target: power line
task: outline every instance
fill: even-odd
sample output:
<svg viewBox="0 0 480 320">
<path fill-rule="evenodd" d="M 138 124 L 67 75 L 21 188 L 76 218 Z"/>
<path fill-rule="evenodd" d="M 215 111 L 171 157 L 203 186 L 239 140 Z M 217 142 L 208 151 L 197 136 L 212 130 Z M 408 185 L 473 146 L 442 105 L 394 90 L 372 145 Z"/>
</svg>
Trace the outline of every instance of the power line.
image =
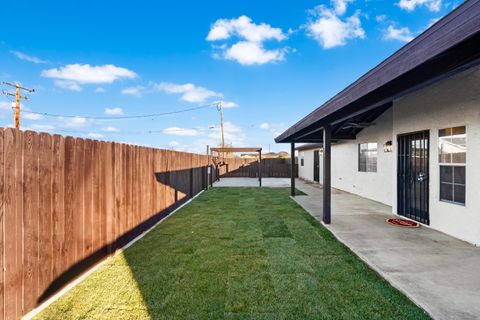
<svg viewBox="0 0 480 320">
<path fill-rule="evenodd" d="M 59 132 L 77 134 L 85 134 L 87 135 L 91 133 L 108 134 L 130 135 L 153 134 L 167 134 L 164 130 L 168 129 L 168 132 L 180 132 L 189 130 L 206 131 L 214 126 L 209 126 L 207 127 L 201 127 L 179 128 L 169 128 L 164 129 L 160 130 L 155 130 L 133 131 L 109 131 L 101 130 L 101 132 L 94 132 L 86 130 L 77 130 L 69 129 L 53 128 L 48 131 L 55 132 Z"/>
<path fill-rule="evenodd" d="M 124 116 L 91 116 L 71 115 L 67 115 L 53 114 L 44 112 L 24 111 L 22 112 L 39 115 L 47 117 L 64 118 L 82 118 L 92 120 L 124 120 L 144 118 L 151 118 L 169 115 L 183 113 L 202 109 L 210 107 L 215 104 L 206 105 L 195 107 L 179 110 L 160 113 L 144 114 L 140 115 Z"/>
</svg>

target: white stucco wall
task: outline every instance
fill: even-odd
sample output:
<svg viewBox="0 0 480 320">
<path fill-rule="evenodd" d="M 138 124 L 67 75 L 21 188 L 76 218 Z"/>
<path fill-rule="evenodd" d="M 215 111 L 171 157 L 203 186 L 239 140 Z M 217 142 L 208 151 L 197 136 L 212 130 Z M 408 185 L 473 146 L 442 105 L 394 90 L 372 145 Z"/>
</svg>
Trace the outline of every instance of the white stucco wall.
<svg viewBox="0 0 480 320">
<path fill-rule="evenodd" d="M 393 135 L 423 130 L 430 130 L 430 177 L 429 182 L 430 226 L 434 228 L 469 242 L 480 245 L 480 69 L 476 68 L 417 92 L 396 101 L 393 106 Z M 466 126 L 467 140 L 466 187 L 466 202 L 465 206 L 439 201 L 438 130 L 456 126 Z M 392 211 L 396 213 L 396 201 L 394 201 Z M 393 183 L 393 194 L 396 194 L 396 183 Z M 396 165 L 393 169 L 393 176 L 396 176 Z M 396 139 L 394 139 L 394 150 L 396 150 Z"/>
<path fill-rule="evenodd" d="M 393 107 L 374 121 L 375 125 L 365 129 L 358 135 L 356 140 L 342 142 L 332 146 L 332 186 L 392 206 L 392 213 L 396 213 L 397 196 L 396 192 L 397 160 L 397 135 L 425 130 L 430 130 L 429 189 L 430 227 L 480 246 L 480 68 L 475 68 L 399 99 L 393 103 Z M 439 201 L 438 130 L 457 126 L 466 126 L 467 138 L 466 193 L 466 206 Z M 373 142 L 378 143 L 377 164 L 377 172 L 358 172 L 358 143 Z M 313 181 L 313 150 L 303 151 L 305 166 L 300 169 L 300 177 Z M 383 152 L 383 144 L 389 140 L 393 141 L 393 152 L 387 153 Z"/>
<path fill-rule="evenodd" d="M 314 172 L 313 168 L 314 160 L 314 150 L 318 150 L 320 154 L 319 153 L 320 166 L 319 170 L 320 178 L 320 184 L 321 182 L 323 177 L 321 173 L 322 173 L 322 151 L 319 149 L 312 149 L 308 150 L 298 151 L 299 167 L 299 177 L 305 180 L 310 181 L 314 181 Z M 304 160 L 304 166 L 300 165 L 302 157 Z"/>
<path fill-rule="evenodd" d="M 374 121 L 375 125 L 362 130 L 357 136 L 356 140 L 340 142 L 332 146 L 332 186 L 388 205 L 392 205 L 392 168 L 394 159 L 393 152 L 385 153 L 382 146 L 388 141 L 392 140 L 392 110 L 390 109 Z M 358 172 L 358 144 L 367 142 L 372 143 L 377 143 L 377 172 Z"/>
</svg>

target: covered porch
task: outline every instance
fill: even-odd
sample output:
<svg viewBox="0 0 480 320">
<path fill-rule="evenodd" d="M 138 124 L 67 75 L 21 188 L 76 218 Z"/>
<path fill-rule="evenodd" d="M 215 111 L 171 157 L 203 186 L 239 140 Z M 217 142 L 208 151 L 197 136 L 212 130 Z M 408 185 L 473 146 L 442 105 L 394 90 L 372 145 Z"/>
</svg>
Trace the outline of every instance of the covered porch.
<svg viewBox="0 0 480 320">
<path fill-rule="evenodd" d="M 480 274 L 477 269 L 480 264 L 480 253 L 477 248 L 469 244 L 427 227 L 413 228 L 402 228 L 387 224 L 386 219 L 392 216 L 391 207 L 359 196 L 332 188 L 331 201 L 332 224 L 323 224 L 342 242 L 371 267 L 395 287 L 401 291 L 436 319 L 479 319 L 480 311 L 478 287 L 480 289 Z M 296 187 L 308 195 L 292 197 L 304 209 L 319 220 L 323 218 L 323 188 L 319 184 L 306 183 L 297 179 Z"/>
<path fill-rule="evenodd" d="M 339 141 L 354 141 L 363 130 L 375 125 L 375 120 L 391 109 L 399 100 L 475 67 L 480 65 L 480 56 L 478 48 L 480 41 L 480 27 L 475 18 L 480 10 L 480 1 L 468 1 L 459 7 L 372 69 L 275 138 L 276 143 L 290 143 L 291 153 L 295 154 L 295 144 L 304 143 L 323 144 L 323 160 L 321 165 L 323 174 L 322 219 L 324 224 L 331 224 L 332 143 Z M 428 180 L 425 168 L 420 166 L 410 171 L 398 171 L 406 182 L 408 177 L 412 176 L 414 180 L 419 182 L 419 188 L 426 189 Z M 417 221 L 428 225 L 428 204 L 424 206 L 425 196 L 428 192 L 422 191 L 423 196 L 415 196 L 412 202 L 422 204 L 412 210 L 420 212 L 419 217 L 415 216 Z M 391 140 L 382 142 L 385 149 L 394 150 L 397 143 L 392 135 Z M 428 143 L 425 138 L 411 138 L 411 134 L 420 133 L 415 131 L 407 131 L 409 139 L 422 141 L 423 149 Z M 403 154 L 410 156 L 416 152 L 404 149 Z M 291 193 L 294 197 L 295 182 L 292 177 Z M 411 215 L 410 208 L 401 213 L 407 216 Z M 422 160 L 429 161 L 425 154 L 430 152 L 423 152 Z M 406 139 L 404 146 L 410 145 L 411 140 Z M 405 202 L 409 201 L 405 195 L 401 200 Z M 402 190 L 406 194 L 409 190 Z M 407 163 L 410 158 L 405 158 Z"/>
</svg>

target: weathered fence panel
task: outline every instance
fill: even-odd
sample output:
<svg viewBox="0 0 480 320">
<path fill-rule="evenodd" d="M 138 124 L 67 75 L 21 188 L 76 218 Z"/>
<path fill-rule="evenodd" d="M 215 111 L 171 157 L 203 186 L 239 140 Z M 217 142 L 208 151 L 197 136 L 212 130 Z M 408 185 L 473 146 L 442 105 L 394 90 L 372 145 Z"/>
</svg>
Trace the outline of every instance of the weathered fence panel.
<svg viewBox="0 0 480 320">
<path fill-rule="evenodd" d="M 114 143 L 97 141 L 11 129 L 0 129 L 0 273 L 0 319 L 16 319 L 31 310 L 91 266 L 137 236 L 206 187 L 208 156 Z"/>
<path fill-rule="evenodd" d="M 221 177 L 252 177 L 250 178 L 258 177 L 258 168 L 259 164 L 258 160 L 254 159 L 230 158 L 222 160 L 222 164 L 220 167 L 220 173 Z M 261 163 L 261 171 L 262 177 L 281 177 L 286 178 L 290 177 L 291 171 L 291 159 L 287 158 L 264 158 Z"/>
<path fill-rule="evenodd" d="M 208 182 L 207 167 L 211 167 L 210 178 L 214 180 L 219 176 L 256 176 L 258 163 L 253 159 L 236 158 L 216 159 L 202 155 L 62 136 L 0 128 L 0 273 L 0 319 L 15 319 L 27 313 L 93 265 L 133 239 L 206 187 Z M 276 159 L 265 159 L 262 163 L 264 177 L 289 176 L 289 162 L 271 161 Z"/>
</svg>

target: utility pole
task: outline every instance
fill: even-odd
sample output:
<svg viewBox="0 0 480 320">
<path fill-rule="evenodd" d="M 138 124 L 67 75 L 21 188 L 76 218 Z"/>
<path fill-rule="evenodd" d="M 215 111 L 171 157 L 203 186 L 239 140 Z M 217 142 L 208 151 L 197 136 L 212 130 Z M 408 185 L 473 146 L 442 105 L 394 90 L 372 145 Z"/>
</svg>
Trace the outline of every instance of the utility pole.
<svg viewBox="0 0 480 320">
<path fill-rule="evenodd" d="M 20 129 L 20 103 L 21 99 L 28 100 L 29 100 L 27 96 L 21 96 L 21 90 L 27 91 L 29 93 L 36 92 L 34 91 L 36 90 L 23 87 L 21 87 L 18 83 L 14 84 L 6 82 L 3 82 L 3 84 L 10 86 L 15 88 L 15 94 L 9 92 L 3 91 L 2 92 L 4 95 L 9 96 L 15 97 L 15 108 L 14 125 L 16 129 Z"/>
<path fill-rule="evenodd" d="M 221 100 L 215 105 L 217 106 L 217 110 L 220 112 L 221 124 L 221 147 L 224 148 L 225 146 L 224 127 L 224 122 L 223 105 L 223 101 Z M 222 152 L 222 156 L 224 157 L 224 152 Z"/>
</svg>

